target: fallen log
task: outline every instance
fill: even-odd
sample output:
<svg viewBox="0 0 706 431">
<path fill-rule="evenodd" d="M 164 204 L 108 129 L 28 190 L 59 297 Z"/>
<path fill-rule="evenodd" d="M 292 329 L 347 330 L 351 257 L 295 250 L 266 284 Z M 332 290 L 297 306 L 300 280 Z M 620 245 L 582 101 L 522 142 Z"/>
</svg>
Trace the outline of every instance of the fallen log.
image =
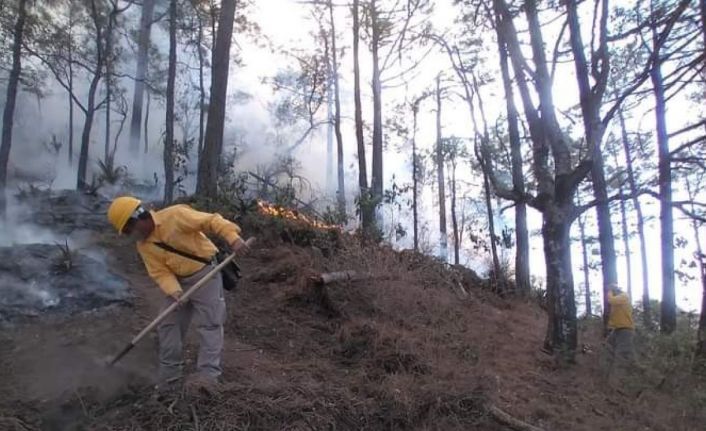
<svg viewBox="0 0 706 431">
<path fill-rule="evenodd" d="M 316 284 L 325 285 L 341 281 L 357 281 L 369 279 L 373 278 L 372 274 L 368 273 L 364 273 L 352 270 L 343 271 L 326 273 L 319 274 L 311 277 L 310 276 L 310 280 Z"/>
<path fill-rule="evenodd" d="M 539 428 L 532 425 L 514 417 L 494 405 L 490 404 L 486 406 L 487 410 L 494 419 L 500 423 L 507 426 L 514 431 L 545 431 L 541 428 Z"/>
</svg>

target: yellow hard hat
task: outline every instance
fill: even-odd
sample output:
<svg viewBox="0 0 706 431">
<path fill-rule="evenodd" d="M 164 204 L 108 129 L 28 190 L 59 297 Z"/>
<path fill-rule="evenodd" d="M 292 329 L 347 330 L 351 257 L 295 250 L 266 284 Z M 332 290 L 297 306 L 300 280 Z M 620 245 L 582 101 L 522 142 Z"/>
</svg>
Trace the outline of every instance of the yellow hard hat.
<svg viewBox="0 0 706 431">
<path fill-rule="evenodd" d="M 113 200 L 108 210 L 107 215 L 109 221 L 120 234 L 130 218 L 137 208 L 141 205 L 141 201 L 133 197 L 125 196 L 123 197 L 119 197 Z"/>
</svg>

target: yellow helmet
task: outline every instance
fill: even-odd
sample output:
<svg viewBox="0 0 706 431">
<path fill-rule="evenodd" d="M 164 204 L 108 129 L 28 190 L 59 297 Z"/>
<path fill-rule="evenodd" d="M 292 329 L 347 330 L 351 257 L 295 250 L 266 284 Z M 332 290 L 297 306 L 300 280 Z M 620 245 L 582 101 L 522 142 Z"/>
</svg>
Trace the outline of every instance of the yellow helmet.
<svg viewBox="0 0 706 431">
<path fill-rule="evenodd" d="M 113 200 L 108 210 L 107 215 L 109 221 L 120 234 L 130 218 L 137 208 L 141 205 L 141 201 L 133 197 L 123 196 L 125 197 L 119 197 Z"/>
</svg>

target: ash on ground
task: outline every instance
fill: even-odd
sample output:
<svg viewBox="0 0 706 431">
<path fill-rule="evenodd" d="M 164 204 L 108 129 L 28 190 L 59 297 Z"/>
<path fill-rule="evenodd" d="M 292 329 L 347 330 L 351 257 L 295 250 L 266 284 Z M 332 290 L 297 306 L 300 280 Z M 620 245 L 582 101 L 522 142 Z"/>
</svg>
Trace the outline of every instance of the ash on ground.
<svg viewBox="0 0 706 431">
<path fill-rule="evenodd" d="M 93 195 L 72 190 L 38 192 L 22 197 L 18 196 L 18 200 L 24 204 L 24 211 L 18 214 L 21 220 L 40 226 L 48 228 L 58 234 L 69 234 L 78 230 L 87 230 L 100 231 L 109 227 L 105 214 L 110 203 L 109 199 L 97 194 Z"/>
<path fill-rule="evenodd" d="M 127 303 L 130 297 L 129 285 L 126 280 L 108 271 L 106 264 L 85 254 L 50 244 L 23 244 L 10 247 L 0 247 L 0 322 L 15 321 L 47 314 L 68 316 L 81 311 L 94 309 L 117 303 Z"/>
</svg>

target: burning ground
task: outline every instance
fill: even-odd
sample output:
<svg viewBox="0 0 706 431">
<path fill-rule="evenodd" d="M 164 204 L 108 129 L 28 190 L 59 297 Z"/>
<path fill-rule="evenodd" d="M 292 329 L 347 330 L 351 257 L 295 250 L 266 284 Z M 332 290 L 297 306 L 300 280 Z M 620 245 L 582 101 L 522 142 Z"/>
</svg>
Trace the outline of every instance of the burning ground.
<svg viewBox="0 0 706 431">
<path fill-rule="evenodd" d="M 483 287 L 483 282 L 471 273 L 452 269 L 421 255 L 361 244 L 356 237 L 334 229 L 320 229 L 298 217 L 283 216 L 287 211 L 268 212 L 254 205 L 251 212 L 237 214 L 246 234 L 259 237 L 255 250 L 240 262 L 246 275 L 238 290 L 227 295 L 229 309 L 224 356 L 224 382 L 218 394 L 183 393 L 178 404 L 163 404 L 150 397 L 156 359 L 156 337 L 146 340 L 114 370 L 103 369 L 101 360 L 116 352 L 156 314 L 159 292 L 146 277 L 132 245 L 117 240 L 103 231 L 94 232 L 94 245 L 105 248 L 107 267 L 128 281 L 132 297 L 116 306 L 5 327 L 0 345 L 0 429 L 115 430 L 177 430 L 370 429 L 517 430 L 528 424 L 547 430 L 653 429 L 699 430 L 699 415 L 674 398 L 679 389 L 668 385 L 636 393 L 611 389 L 602 382 L 598 368 L 598 331 L 589 323 L 582 334 L 586 349 L 576 366 L 560 370 L 540 350 L 546 317 L 541 308 L 530 302 L 500 298 Z M 326 283 L 320 275 L 349 270 L 344 280 Z M 193 366 L 197 340 L 190 339 L 187 348 L 188 366 Z"/>
</svg>

